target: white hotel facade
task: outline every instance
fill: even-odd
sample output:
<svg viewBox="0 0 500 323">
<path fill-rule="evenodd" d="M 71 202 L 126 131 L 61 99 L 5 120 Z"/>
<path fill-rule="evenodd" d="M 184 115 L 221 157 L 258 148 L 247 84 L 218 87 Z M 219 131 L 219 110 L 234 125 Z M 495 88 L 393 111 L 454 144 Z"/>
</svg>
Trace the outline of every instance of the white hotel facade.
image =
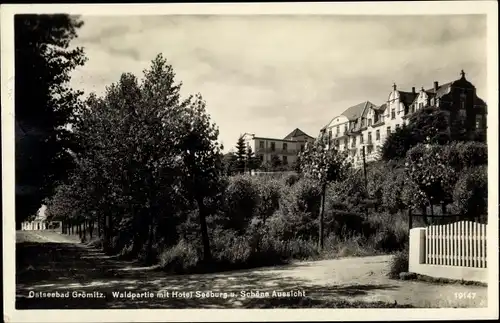
<svg viewBox="0 0 500 323">
<path fill-rule="evenodd" d="M 414 86 L 410 91 L 400 91 L 394 83 L 392 90 L 389 94 L 386 102 L 378 106 L 369 101 L 362 102 L 347 109 L 341 114 L 332 118 L 330 122 L 322 128 L 318 139 L 326 141 L 328 148 L 334 146 L 341 151 L 346 151 L 354 166 L 359 168 L 363 163 L 363 147 L 365 151 L 366 163 L 380 159 L 380 151 L 387 137 L 398 129 L 408 124 L 409 117 L 418 110 L 428 106 L 434 106 L 448 113 L 449 118 L 454 119 L 458 117 L 464 117 L 467 133 L 480 132 L 486 133 L 486 103 L 477 96 L 475 86 L 465 79 L 465 74 L 462 70 L 460 79 L 441 85 L 435 81 L 433 87 L 426 90 L 422 87 L 421 91 L 416 91 Z"/>
</svg>

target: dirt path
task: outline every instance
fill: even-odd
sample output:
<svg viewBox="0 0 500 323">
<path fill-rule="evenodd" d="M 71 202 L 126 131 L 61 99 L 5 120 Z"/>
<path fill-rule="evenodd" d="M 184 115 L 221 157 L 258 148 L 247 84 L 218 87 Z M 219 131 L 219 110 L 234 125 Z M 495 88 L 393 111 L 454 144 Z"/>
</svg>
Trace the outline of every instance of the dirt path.
<svg viewBox="0 0 500 323">
<path fill-rule="evenodd" d="M 242 307 L 248 299 L 272 296 L 273 291 L 294 292 L 296 296 L 304 295 L 316 299 L 346 299 L 352 301 L 382 301 L 401 304 L 410 304 L 417 307 L 486 307 L 487 288 L 478 286 L 446 285 L 431 284 L 423 282 L 392 280 L 385 277 L 391 256 L 383 256 L 303 262 L 282 266 L 202 275 L 168 275 L 131 262 L 120 261 L 101 252 L 76 243 L 74 239 L 52 232 L 17 232 L 16 265 L 16 301 L 18 308 L 150 308 Z M 30 292 L 70 292 L 67 298 L 29 298 Z M 474 299 L 456 299 L 455 292 L 473 292 Z M 118 293 L 135 293 L 135 298 Z"/>
</svg>

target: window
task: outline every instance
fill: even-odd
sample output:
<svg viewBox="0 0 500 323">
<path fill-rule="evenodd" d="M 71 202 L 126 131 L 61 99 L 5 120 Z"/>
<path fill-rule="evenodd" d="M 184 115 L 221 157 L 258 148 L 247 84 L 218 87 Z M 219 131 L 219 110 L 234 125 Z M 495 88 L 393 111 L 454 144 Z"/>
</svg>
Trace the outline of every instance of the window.
<svg viewBox="0 0 500 323">
<path fill-rule="evenodd" d="M 348 129 L 347 123 L 344 127 L 344 133 L 347 133 Z"/>
<path fill-rule="evenodd" d="M 398 124 L 396 124 L 396 129 L 394 130 L 398 131 L 400 127 L 400 125 Z"/>
<path fill-rule="evenodd" d="M 300 148 L 302 152 L 303 151 L 304 151 L 305 146 L 303 143 Z"/>
<path fill-rule="evenodd" d="M 368 146 L 368 154 L 371 154 L 373 150 L 373 147 L 372 146 Z"/>
<path fill-rule="evenodd" d="M 264 143 L 265 145 L 264 141 L 260 141 L 259 144 L 259 148 L 263 149 L 264 147 Z"/>
<path fill-rule="evenodd" d="M 412 105 L 411 111 L 413 114 L 416 110 L 416 105 L 414 105 L 416 104 Z"/>
<path fill-rule="evenodd" d="M 387 127 L 387 135 L 388 137 L 391 133 L 391 127 L 389 127 L 391 126 Z"/>
<path fill-rule="evenodd" d="M 288 164 L 288 161 L 287 156 L 283 156 L 283 164 L 286 165 Z"/>
<path fill-rule="evenodd" d="M 328 132 L 329 138 L 329 139 L 332 138 L 332 131 L 333 130 L 329 129 L 329 134 Z"/>
<path fill-rule="evenodd" d="M 395 108 L 392 108 L 391 111 L 391 119 L 395 119 L 396 117 Z"/>
<path fill-rule="evenodd" d="M 370 119 L 372 118 L 368 119 L 368 126 L 372 126 L 372 119 Z"/>
<path fill-rule="evenodd" d="M 336 135 L 337 137 L 340 133 L 340 126 L 337 126 L 336 129 Z"/>
<path fill-rule="evenodd" d="M 264 156 L 263 155 L 259 155 L 259 158 L 261 162 L 262 162 L 264 158 L 263 159 Z"/>
<path fill-rule="evenodd" d="M 376 133 L 376 139 L 377 141 L 380 140 L 380 130 L 377 130 Z"/>
<path fill-rule="evenodd" d="M 364 142 L 364 135 L 361 135 L 360 138 L 360 144 L 363 144 Z"/>
<path fill-rule="evenodd" d="M 435 104 L 435 100 L 433 97 L 431 100 L 431 106 L 434 106 Z"/>
<path fill-rule="evenodd" d="M 476 129 L 481 129 L 482 127 L 482 115 L 476 115 Z"/>
<path fill-rule="evenodd" d="M 273 151 L 274 153 L 275 149 L 275 142 L 271 142 L 271 151 Z"/>
<path fill-rule="evenodd" d="M 465 118 L 466 116 L 466 110 L 464 109 L 460 109 L 458 114 L 460 114 L 458 115 L 462 118 Z"/>
<path fill-rule="evenodd" d="M 335 140 L 335 146 L 338 147 L 339 147 L 339 140 Z"/>
<path fill-rule="evenodd" d="M 283 143 L 283 151 L 287 151 L 287 143 Z"/>
<path fill-rule="evenodd" d="M 372 136 L 371 132 L 368 132 L 368 143 L 371 144 L 372 142 Z"/>
<path fill-rule="evenodd" d="M 352 147 L 355 147 L 356 145 L 356 137 L 353 137 L 352 140 Z"/>
<path fill-rule="evenodd" d="M 344 139 L 344 146 L 347 147 L 348 145 L 348 139 L 346 139 L 348 138 Z"/>
<path fill-rule="evenodd" d="M 420 109 L 423 107 L 423 103 L 422 102 L 418 103 L 419 110 Z"/>
</svg>

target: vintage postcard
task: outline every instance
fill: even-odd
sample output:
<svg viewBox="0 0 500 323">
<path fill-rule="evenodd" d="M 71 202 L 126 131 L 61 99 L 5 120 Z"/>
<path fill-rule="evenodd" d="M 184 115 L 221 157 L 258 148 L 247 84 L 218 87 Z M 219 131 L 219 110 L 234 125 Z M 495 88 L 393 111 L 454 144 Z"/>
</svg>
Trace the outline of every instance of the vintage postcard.
<svg viewBox="0 0 500 323">
<path fill-rule="evenodd" d="M 225 4 L 1 5 L 2 162 L 4 322 L 248 321 L 290 321 L 460 319 L 498 318 L 498 4 L 492 1 L 428 2 L 270 3 Z"/>
</svg>

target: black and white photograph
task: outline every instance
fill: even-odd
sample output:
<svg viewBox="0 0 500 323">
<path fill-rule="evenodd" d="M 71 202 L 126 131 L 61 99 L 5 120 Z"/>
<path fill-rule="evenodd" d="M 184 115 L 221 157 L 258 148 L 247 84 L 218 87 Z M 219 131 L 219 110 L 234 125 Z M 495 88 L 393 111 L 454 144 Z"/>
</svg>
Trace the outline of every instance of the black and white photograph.
<svg viewBox="0 0 500 323">
<path fill-rule="evenodd" d="M 279 320 L 279 315 L 259 309 L 291 309 L 287 318 L 315 320 L 314 311 L 302 316 L 292 309 L 338 309 L 329 319 L 366 320 L 425 318 L 498 318 L 498 58 L 497 3 L 492 1 L 359 3 L 357 9 L 337 3 L 302 4 L 303 11 L 293 4 L 191 4 L 123 5 L 2 5 L 2 174 L 5 322 L 91 322 L 81 310 L 110 314 L 99 321 L 176 320 L 151 310 L 218 309 L 217 321 L 234 309 L 253 310 L 229 315 L 233 320 Z M 342 309 L 373 309 L 364 317 Z M 210 314 L 199 314 L 197 320 L 210 320 Z M 125 312 L 104 310 L 150 310 Z"/>
</svg>

